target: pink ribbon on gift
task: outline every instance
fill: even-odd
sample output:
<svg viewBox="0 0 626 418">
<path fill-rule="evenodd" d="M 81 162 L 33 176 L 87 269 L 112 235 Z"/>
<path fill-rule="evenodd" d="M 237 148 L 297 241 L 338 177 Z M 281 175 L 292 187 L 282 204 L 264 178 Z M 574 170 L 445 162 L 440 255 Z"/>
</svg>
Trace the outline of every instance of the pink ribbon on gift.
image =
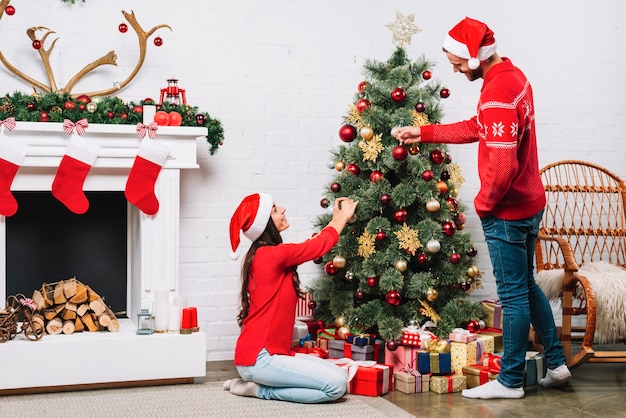
<svg viewBox="0 0 626 418">
<path fill-rule="evenodd" d="M 63 123 L 63 129 L 67 135 L 71 135 L 75 130 L 78 135 L 82 135 L 86 132 L 86 128 L 88 128 L 88 122 L 86 118 L 84 118 L 75 122 L 75 123 L 68 119 L 65 119 Z"/>
<path fill-rule="evenodd" d="M 144 138 L 147 132 L 149 138 L 153 139 L 157 138 L 157 133 L 158 125 L 156 122 L 152 122 L 147 125 L 144 124 L 140 122 L 137 126 L 136 130 L 139 137 L 140 138 Z"/>
<path fill-rule="evenodd" d="M 16 126 L 16 122 L 14 117 L 10 117 L 3 120 L 0 120 L 0 126 L 4 126 L 7 130 L 12 131 L 14 130 Z"/>
<path fill-rule="evenodd" d="M 405 372 L 415 377 L 416 379 L 416 384 L 415 393 L 419 393 L 423 391 L 422 384 L 422 375 L 418 370 L 407 364 L 404 364 L 403 368 L 399 371 L 404 372 Z"/>
</svg>

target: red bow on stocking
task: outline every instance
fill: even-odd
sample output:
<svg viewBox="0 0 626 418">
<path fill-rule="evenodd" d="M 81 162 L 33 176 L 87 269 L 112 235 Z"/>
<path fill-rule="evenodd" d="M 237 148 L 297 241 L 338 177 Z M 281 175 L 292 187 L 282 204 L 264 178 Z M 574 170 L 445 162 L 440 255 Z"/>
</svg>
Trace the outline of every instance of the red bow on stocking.
<svg viewBox="0 0 626 418">
<path fill-rule="evenodd" d="M 4 120 L 0 120 L 0 126 L 5 126 L 6 129 L 10 131 L 12 131 L 14 130 L 16 126 L 16 122 L 14 117 L 10 117 Z"/>
<path fill-rule="evenodd" d="M 65 119 L 63 123 L 63 129 L 67 135 L 71 135 L 75 128 L 78 135 L 83 135 L 87 127 L 89 126 L 86 118 L 84 118 L 75 122 L 75 123 L 68 119 Z"/>
<path fill-rule="evenodd" d="M 157 138 L 157 133 L 158 125 L 156 122 L 152 122 L 147 125 L 140 123 L 137 124 L 137 128 L 136 130 L 139 137 L 140 138 L 144 138 L 147 132 L 148 133 L 149 138 L 153 139 Z"/>
</svg>

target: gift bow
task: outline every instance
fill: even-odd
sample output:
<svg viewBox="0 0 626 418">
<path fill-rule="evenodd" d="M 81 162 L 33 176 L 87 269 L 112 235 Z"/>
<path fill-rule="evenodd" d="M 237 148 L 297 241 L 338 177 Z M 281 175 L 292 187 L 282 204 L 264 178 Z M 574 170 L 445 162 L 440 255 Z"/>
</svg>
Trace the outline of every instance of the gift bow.
<svg viewBox="0 0 626 418">
<path fill-rule="evenodd" d="M 496 355 L 492 353 L 485 353 L 480 357 L 479 363 L 483 366 L 487 366 L 490 372 L 497 374 L 500 372 L 501 368 L 500 360 L 501 362 L 501 357 Z"/>
<path fill-rule="evenodd" d="M 341 358 L 339 359 L 329 360 L 341 368 L 346 370 L 348 373 L 348 382 L 350 382 L 355 376 L 358 370 L 359 366 L 370 367 L 377 365 L 376 361 L 357 361 L 347 358 Z"/>
<path fill-rule="evenodd" d="M 447 340 L 430 340 L 426 341 L 426 350 L 431 353 L 448 353 L 450 350 L 450 346 Z"/>
<path fill-rule="evenodd" d="M 418 372 L 419 371 L 408 364 L 404 364 L 400 371 L 403 372 L 405 372 L 415 377 L 422 375 Z"/>
<path fill-rule="evenodd" d="M 466 335 L 470 335 L 471 333 L 469 330 L 461 328 L 456 328 L 454 329 L 453 329 L 452 333 L 457 334 Z"/>
<path fill-rule="evenodd" d="M 0 120 L 0 126 L 4 126 L 7 130 L 12 131 L 14 130 L 16 126 L 16 122 L 14 117 L 9 117 L 9 118 L 2 120 Z"/>
<path fill-rule="evenodd" d="M 144 138 L 147 132 L 149 138 L 153 139 L 157 138 L 157 133 L 158 125 L 156 122 L 152 122 L 147 125 L 144 124 L 140 122 L 137 126 L 136 130 L 139 137 L 140 138 Z"/>
<path fill-rule="evenodd" d="M 67 135 L 71 135 L 75 128 L 77 135 L 82 135 L 86 132 L 86 128 L 89 126 L 86 118 L 84 118 L 75 122 L 75 123 L 68 119 L 64 119 L 63 126 L 64 131 Z"/>
</svg>

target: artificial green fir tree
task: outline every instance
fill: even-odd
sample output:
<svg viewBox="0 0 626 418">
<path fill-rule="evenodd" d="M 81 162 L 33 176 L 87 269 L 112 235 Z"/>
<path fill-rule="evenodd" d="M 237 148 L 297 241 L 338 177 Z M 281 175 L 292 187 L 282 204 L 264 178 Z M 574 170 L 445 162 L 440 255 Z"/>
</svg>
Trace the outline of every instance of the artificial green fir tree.
<svg viewBox="0 0 626 418">
<path fill-rule="evenodd" d="M 446 336 L 452 329 L 480 319 L 483 315 L 479 304 L 468 300 L 468 294 L 481 285 L 481 274 L 475 264 L 476 251 L 469 233 L 463 231 L 465 220 L 464 205 L 455 198 L 463 181 L 459 166 L 453 163 L 444 144 L 417 144 L 402 146 L 394 137 L 394 127 L 439 123 L 442 116 L 441 100 L 451 93 L 431 76 L 433 64 L 423 57 L 411 63 L 403 47 L 398 47 L 387 62 L 368 60 L 364 66 L 366 79 L 359 84 L 354 100 L 339 130 L 339 136 L 343 143 L 331 151 L 332 157 L 327 165 L 338 172 L 326 187 L 320 205 L 328 211 L 315 219 L 315 227 L 319 229 L 329 223 L 335 198 L 347 196 L 359 201 L 356 213 L 331 251 L 316 261 L 325 273 L 309 285 L 316 319 L 342 328 L 340 333 L 373 332 L 389 343 L 398 340 L 405 326 L 423 324 L 430 320 L 437 325 L 432 331 L 439 336 Z"/>
</svg>

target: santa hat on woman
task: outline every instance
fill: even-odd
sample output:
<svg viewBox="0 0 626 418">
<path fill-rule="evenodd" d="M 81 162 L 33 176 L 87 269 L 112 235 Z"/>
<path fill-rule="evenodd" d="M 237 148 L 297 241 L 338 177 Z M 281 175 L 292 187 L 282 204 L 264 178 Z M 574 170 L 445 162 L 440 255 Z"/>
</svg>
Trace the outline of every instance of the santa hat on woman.
<svg viewBox="0 0 626 418">
<path fill-rule="evenodd" d="M 468 59 L 468 67 L 473 70 L 478 68 L 481 62 L 492 56 L 496 51 L 497 44 L 492 31 L 482 22 L 467 17 L 449 31 L 443 43 L 443 47 L 447 52 L 464 59 Z"/>
<path fill-rule="evenodd" d="M 230 222 L 230 236 L 232 251 L 230 255 L 234 261 L 238 258 L 236 252 L 240 242 L 240 231 L 250 240 L 254 241 L 260 237 L 264 231 L 270 218 L 272 208 L 274 204 L 271 194 L 257 193 L 245 197 L 235 211 Z"/>
</svg>

